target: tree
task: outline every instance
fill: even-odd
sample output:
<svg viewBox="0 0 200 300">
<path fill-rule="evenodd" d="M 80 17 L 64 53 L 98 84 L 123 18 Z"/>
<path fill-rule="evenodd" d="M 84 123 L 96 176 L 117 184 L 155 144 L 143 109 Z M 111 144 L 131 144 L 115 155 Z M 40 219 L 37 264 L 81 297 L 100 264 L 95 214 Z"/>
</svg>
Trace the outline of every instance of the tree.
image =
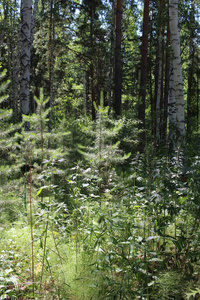
<svg viewBox="0 0 200 300">
<path fill-rule="evenodd" d="M 19 15 L 19 9 L 17 1 L 10 1 L 4 0 L 2 2 L 1 11 L 2 15 L 0 17 L 0 29 L 1 33 L 0 38 L 0 52 L 2 67 L 8 70 L 6 77 L 10 79 L 9 92 L 9 101 L 2 104 L 13 109 L 13 113 L 12 117 L 15 121 L 18 114 L 18 110 L 19 88 L 19 77 L 20 55 L 20 40 L 19 36 L 20 32 Z"/>
<path fill-rule="evenodd" d="M 51 0 L 49 6 L 50 4 L 50 11 L 49 30 L 49 93 L 50 97 L 49 102 L 50 109 L 49 124 L 49 132 L 51 132 L 52 128 L 52 119 L 53 101 L 53 87 L 54 61 L 54 48 L 55 30 L 55 23 L 53 14 L 53 10 L 54 6 L 53 5 L 53 1 Z"/>
<path fill-rule="evenodd" d="M 139 125 L 139 129 L 143 129 L 143 131 L 141 135 L 141 139 L 139 147 L 142 152 L 144 149 L 145 143 L 144 145 L 145 139 L 145 109 L 146 105 L 145 101 L 146 95 L 146 89 L 147 69 L 147 63 L 148 43 L 148 36 L 149 16 L 149 5 L 150 1 L 149 0 L 145 0 L 144 2 L 143 21 L 143 30 L 142 37 L 141 54 L 142 52 L 141 59 L 141 68 L 140 83 L 139 100 L 138 115 L 140 123 Z"/>
<path fill-rule="evenodd" d="M 184 102 L 184 95 L 183 86 L 182 67 L 181 59 L 180 40 L 180 31 L 178 15 L 178 8 L 179 0 L 169 0 L 169 22 L 171 38 L 172 54 L 172 64 L 173 72 L 174 80 L 173 78 L 174 83 L 174 87 L 176 104 L 176 124 L 178 137 L 178 146 L 184 145 L 185 141 L 185 125 Z"/>
<path fill-rule="evenodd" d="M 157 73 L 155 77 L 157 79 L 155 85 L 155 95 L 156 113 L 155 117 L 156 117 L 155 123 L 156 125 L 155 132 L 156 140 L 157 144 L 160 144 L 161 132 L 161 127 L 162 123 L 164 106 L 163 99 L 163 82 L 164 60 L 164 31 L 165 27 L 164 8 L 164 1 L 160 0 L 158 4 L 158 15 L 157 36 L 157 45 L 158 43 L 156 58 L 156 69 Z"/>
<path fill-rule="evenodd" d="M 199 62 L 198 57 L 198 31 L 199 25 L 197 20 L 195 20 L 195 14 L 196 8 L 194 2 L 190 3 L 190 1 L 187 6 L 184 6 L 185 12 L 187 11 L 187 15 L 185 14 L 185 19 L 184 25 L 186 26 L 185 31 L 186 38 L 188 49 L 188 56 L 187 79 L 187 141 L 190 141 L 193 133 L 198 130 L 198 104 L 199 100 L 198 93 L 198 63 Z"/>
<path fill-rule="evenodd" d="M 32 5 L 32 0 L 21 0 L 21 61 L 20 94 L 20 113 L 23 114 L 28 115 L 29 113 L 29 104 L 30 98 L 29 100 L 30 92 L 30 74 L 31 52 L 31 27 Z"/>
<path fill-rule="evenodd" d="M 114 95 L 115 99 L 114 104 L 114 109 L 116 116 L 120 116 L 121 114 L 121 102 L 122 82 L 122 77 L 121 58 L 121 50 L 122 30 L 122 0 L 116 0 L 115 15 L 115 56 L 114 54 L 115 59 L 115 63 L 114 80 Z"/>
</svg>

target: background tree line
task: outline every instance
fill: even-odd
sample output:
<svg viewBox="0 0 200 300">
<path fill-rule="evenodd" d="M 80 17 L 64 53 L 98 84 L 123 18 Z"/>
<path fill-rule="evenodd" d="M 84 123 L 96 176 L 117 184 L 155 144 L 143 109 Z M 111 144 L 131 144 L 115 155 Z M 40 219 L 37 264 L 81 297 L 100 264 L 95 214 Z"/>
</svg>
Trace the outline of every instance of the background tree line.
<svg viewBox="0 0 200 300">
<path fill-rule="evenodd" d="M 183 140 L 198 131 L 199 99 L 199 76 L 198 72 L 199 56 L 199 46 L 198 42 L 199 28 L 198 15 L 199 3 L 194 1 L 146 1 L 142 2 L 126 1 L 37 1 L 6 1 L 1 2 L 1 69 L 8 69 L 7 76 L 11 81 L 9 89 L 9 101 L 6 105 L 14 110 L 14 120 L 21 119 L 20 115 L 35 112 L 34 94 L 38 96 L 41 87 L 45 89 L 45 94 L 50 96 L 49 106 L 51 107 L 49 126 L 50 130 L 64 112 L 67 117 L 78 116 L 86 114 L 95 120 L 95 110 L 93 103 L 100 104 L 100 92 L 104 93 L 104 103 L 109 106 L 109 113 L 119 116 L 127 116 L 139 121 L 138 129 L 142 131 L 139 136 L 141 140 L 139 150 L 144 151 L 145 143 L 152 142 L 156 148 L 166 144 L 167 139 L 172 144 L 182 136 Z M 180 144 L 186 143 L 180 140 Z"/>
</svg>

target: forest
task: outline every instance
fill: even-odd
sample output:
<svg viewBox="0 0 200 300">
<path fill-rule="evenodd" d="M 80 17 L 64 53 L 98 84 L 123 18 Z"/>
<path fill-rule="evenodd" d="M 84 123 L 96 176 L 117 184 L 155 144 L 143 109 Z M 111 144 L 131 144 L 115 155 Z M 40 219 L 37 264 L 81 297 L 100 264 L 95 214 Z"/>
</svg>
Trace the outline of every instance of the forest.
<svg viewBox="0 0 200 300">
<path fill-rule="evenodd" d="M 115 299 L 184 300 L 200 299 L 200 79 L 200 0 L 0 0 L 0 299 L 87 300 Z"/>
</svg>

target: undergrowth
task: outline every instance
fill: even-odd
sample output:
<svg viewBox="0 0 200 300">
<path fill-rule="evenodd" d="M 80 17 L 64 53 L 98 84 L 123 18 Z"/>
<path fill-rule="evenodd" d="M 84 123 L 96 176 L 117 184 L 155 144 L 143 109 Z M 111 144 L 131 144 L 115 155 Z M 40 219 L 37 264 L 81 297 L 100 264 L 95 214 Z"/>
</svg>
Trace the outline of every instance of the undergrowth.
<svg viewBox="0 0 200 300">
<path fill-rule="evenodd" d="M 96 124 L 81 120 L 74 120 L 74 132 L 68 133 L 69 122 L 61 121 L 62 133 L 48 132 L 48 111 L 45 107 L 48 101 L 41 92 L 40 99 L 35 98 L 37 105 L 37 114 L 24 118 L 30 125 L 30 132 L 10 133 L 11 139 L 9 145 L 2 142 L 2 150 L 0 201 L 1 205 L 0 228 L 0 298 L 12 299 L 99 299 L 192 299 L 198 296 L 200 263 L 199 176 L 200 156 L 188 157 L 187 165 L 183 154 L 179 153 L 168 159 L 164 156 L 153 157 L 153 150 L 150 145 L 145 155 L 127 153 L 126 147 L 130 150 L 135 146 L 127 147 L 128 137 L 122 136 L 127 142 L 120 144 L 119 140 L 122 135 L 126 135 L 124 128 L 125 121 L 114 121 L 108 117 L 107 110 L 102 104 L 97 110 Z M 66 140 L 70 143 L 76 142 L 77 149 L 67 151 Z M 74 137 L 76 131 L 80 137 L 84 145 L 78 144 L 78 138 Z"/>
</svg>

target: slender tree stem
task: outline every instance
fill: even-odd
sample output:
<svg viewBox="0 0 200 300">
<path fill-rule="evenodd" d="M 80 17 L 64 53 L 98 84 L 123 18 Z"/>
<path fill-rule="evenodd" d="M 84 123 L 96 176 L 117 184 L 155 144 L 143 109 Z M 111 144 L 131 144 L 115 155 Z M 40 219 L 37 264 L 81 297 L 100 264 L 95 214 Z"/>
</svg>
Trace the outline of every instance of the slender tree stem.
<svg viewBox="0 0 200 300">
<path fill-rule="evenodd" d="M 33 294 L 33 298 L 34 296 L 34 279 L 35 281 L 34 276 L 34 239 L 33 228 L 33 224 L 32 207 L 32 180 L 31 165 L 31 161 L 30 164 L 30 215 L 31 231 L 31 241 L 32 257 L 32 278 L 33 288 L 32 290 Z"/>
</svg>

